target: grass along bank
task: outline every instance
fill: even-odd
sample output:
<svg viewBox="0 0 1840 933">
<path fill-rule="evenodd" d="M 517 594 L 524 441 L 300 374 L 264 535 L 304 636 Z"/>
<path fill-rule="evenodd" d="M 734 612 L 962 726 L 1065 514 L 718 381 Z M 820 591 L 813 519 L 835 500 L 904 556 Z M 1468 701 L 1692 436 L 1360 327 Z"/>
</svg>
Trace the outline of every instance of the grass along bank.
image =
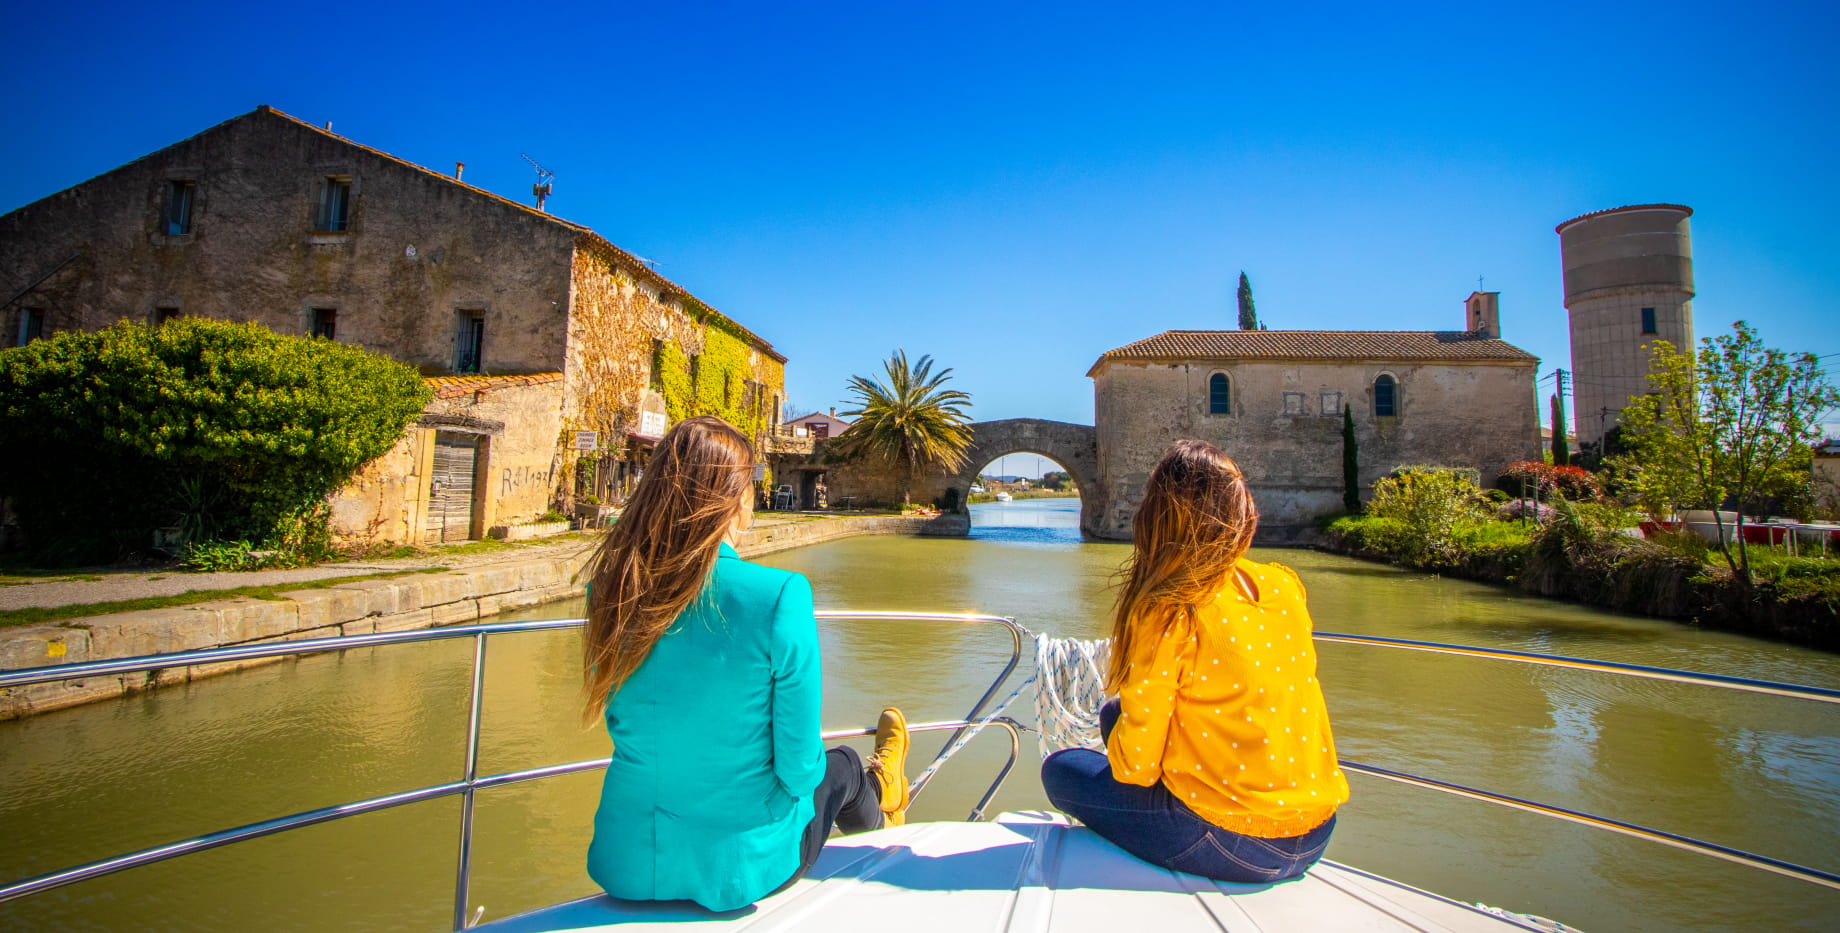
<svg viewBox="0 0 1840 933">
<path fill-rule="evenodd" d="M 1337 517 L 1325 525 L 1325 550 L 1392 563 L 1412 569 L 1512 585 L 1532 594 L 1573 600 L 1613 610 L 1672 619 L 1835 651 L 1840 649 L 1840 559 L 1792 556 L 1779 547 L 1749 546 L 1754 584 L 1745 588 L 1701 539 L 1690 533 L 1666 533 L 1650 539 L 1633 536 L 1632 513 L 1610 504 L 1559 500 L 1526 521 L 1487 511 L 1481 492 L 1473 488 L 1436 491 L 1405 507 L 1378 494 L 1367 515 Z"/>
</svg>

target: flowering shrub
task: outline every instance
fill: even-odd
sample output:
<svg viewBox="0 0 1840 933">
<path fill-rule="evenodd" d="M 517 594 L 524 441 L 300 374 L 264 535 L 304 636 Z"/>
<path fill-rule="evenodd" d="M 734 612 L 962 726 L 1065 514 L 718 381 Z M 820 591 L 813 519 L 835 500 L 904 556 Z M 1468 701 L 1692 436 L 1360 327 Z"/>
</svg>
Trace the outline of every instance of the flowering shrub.
<svg viewBox="0 0 1840 933">
<path fill-rule="evenodd" d="M 1499 483 L 1510 492 L 1526 496 L 1544 496 L 1556 492 L 1568 499 L 1576 501 L 1594 501 L 1602 495 L 1602 488 L 1595 475 L 1585 469 L 1574 466 L 1557 466 L 1537 461 L 1519 461 L 1510 464 L 1500 473 Z"/>
</svg>

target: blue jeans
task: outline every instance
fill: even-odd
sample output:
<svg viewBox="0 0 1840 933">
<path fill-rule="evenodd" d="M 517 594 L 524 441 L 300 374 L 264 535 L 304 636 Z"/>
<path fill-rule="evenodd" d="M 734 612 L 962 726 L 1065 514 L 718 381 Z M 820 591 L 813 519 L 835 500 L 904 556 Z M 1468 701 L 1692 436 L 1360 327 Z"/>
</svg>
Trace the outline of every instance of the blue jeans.
<svg viewBox="0 0 1840 933">
<path fill-rule="evenodd" d="M 1041 778 L 1048 797 L 1055 807 L 1133 855 L 1152 864 L 1221 881 L 1244 883 L 1273 883 L 1301 876 L 1322 856 L 1334 827 L 1335 818 L 1298 837 L 1268 839 L 1235 833 L 1206 821 L 1173 796 L 1160 781 L 1147 788 L 1114 780 L 1105 753 L 1088 749 L 1063 749 L 1043 761 Z M 1108 737 L 1120 713 L 1116 699 L 1100 709 L 1101 734 Z"/>
</svg>

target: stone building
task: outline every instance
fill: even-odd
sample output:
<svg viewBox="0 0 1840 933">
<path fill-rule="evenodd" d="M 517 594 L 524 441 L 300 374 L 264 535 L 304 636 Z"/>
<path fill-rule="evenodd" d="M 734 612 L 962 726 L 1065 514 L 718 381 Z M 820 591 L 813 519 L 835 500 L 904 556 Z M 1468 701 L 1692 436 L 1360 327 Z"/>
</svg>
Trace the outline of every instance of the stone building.
<svg viewBox="0 0 1840 933">
<path fill-rule="evenodd" d="M 1511 461 L 1540 457 L 1536 394 L 1537 358 L 1500 339 L 1498 293 L 1478 292 L 1465 301 L 1465 331 L 1169 331 L 1103 353 L 1087 374 L 1094 380 L 1097 479 L 1085 509 L 1085 531 L 1099 537 L 1126 538 L 1150 468 L 1172 441 L 1185 438 L 1203 439 L 1227 451 L 1245 470 L 1262 515 L 1260 543 L 1282 544 L 1307 540 L 1317 517 L 1342 509 L 1342 407 L 1351 406 L 1356 427 L 1361 484 L 1365 487 L 1403 464 L 1475 468 L 1486 485 Z"/>
<path fill-rule="evenodd" d="M 1647 394 L 1652 343 L 1664 339 L 1683 351 L 1694 344 L 1692 301 L 1695 295 L 1689 223 L 1691 208 L 1669 204 L 1643 204 L 1593 212 L 1566 221 L 1555 228 L 1561 240 L 1565 304 L 1569 317 L 1575 389 L 1574 426 L 1582 446 L 1600 450 L 1603 436 L 1616 426 L 1629 397 Z"/>
<path fill-rule="evenodd" d="M 11 346 L 62 330 L 103 328 L 123 319 L 156 324 L 182 314 L 260 323 L 279 333 L 320 336 L 365 347 L 422 369 L 437 396 L 393 452 L 367 466 L 334 503 L 336 530 L 345 536 L 392 542 L 479 537 L 494 525 L 522 522 L 585 495 L 617 500 L 641 471 L 649 446 L 671 421 L 690 414 L 719 413 L 763 439 L 775 428 L 784 396 L 783 357 L 758 335 L 705 304 L 592 230 L 461 182 L 459 165 L 451 176 L 409 163 L 265 106 L 0 217 L 0 295 L 13 296 L 0 310 L 0 346 Z"/>
<path fill-rule="evenodd" d="M 1819 514 L 1822 518 L 1829 521 L 1840 520 L 1840 439 L 1825 438 L 1813 446 L 1813 457 L 1810 467 L 1810 479 L 1812 496 Z"/>
</svg>

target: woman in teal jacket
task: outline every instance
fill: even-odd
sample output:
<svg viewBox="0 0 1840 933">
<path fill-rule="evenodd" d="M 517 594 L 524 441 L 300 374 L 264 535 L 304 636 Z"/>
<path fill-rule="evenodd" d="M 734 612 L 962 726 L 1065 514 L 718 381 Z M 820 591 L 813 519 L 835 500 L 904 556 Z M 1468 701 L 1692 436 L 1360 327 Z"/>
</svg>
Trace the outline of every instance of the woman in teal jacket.
<svg viewBox="0 0 1840 933">
<path fill-rule="evenodd" d="M 731 544 L 751 524 L 753 453 L 745 437 L 721 419 L 701 416 L 680 422 L 661 440 L 643 478 L 593 562 L 584 655 L 586 712 L 603 718 L 613 742 L 588 855 L 589 875 L 612 897 L 634 900 L 690 900 L 715 911 L 741 908 L 793 882 L 813 864 L 833 824 L 849 833 L 899 822 L 908 800 L 903 769 L 907 729 L 898 711 L 886 710 L 878 727 L 876 752 L 867 765 L 847 746 L 826 751 L 820 739 L 821 677 L 811 589 L 803 576 L 742 561 Z"/>
</svg>

